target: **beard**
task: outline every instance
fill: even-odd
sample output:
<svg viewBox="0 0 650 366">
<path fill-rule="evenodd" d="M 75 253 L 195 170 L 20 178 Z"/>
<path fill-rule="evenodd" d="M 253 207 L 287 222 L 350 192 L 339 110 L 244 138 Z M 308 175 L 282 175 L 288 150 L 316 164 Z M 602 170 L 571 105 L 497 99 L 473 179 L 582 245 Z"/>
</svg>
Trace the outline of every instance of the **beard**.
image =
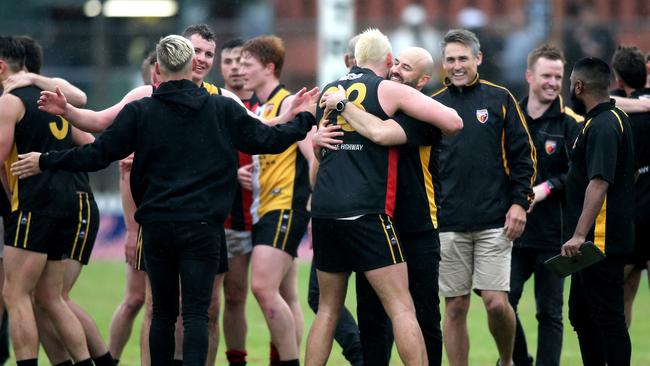
<svg viewBox="0 0 650 366">
<path fill-rule="evenodd" d="M 389 73 L 389 80 L 390 80 L 406 85 L 411 87 L 416 88 L 418 81 L 419 80 L 406 80 L 400 76 L 401 75 Z M 396 80 L 392 80 L 393 77 Z"/>
<path fill-rule="evenodd" d="M 574 112 L 578 114 L 583 116 L 587 114 L 586 106 L 583 101 L 579 99 L 575 93 L 575 89 L 571 91 L 571 96 L 570 96 Z"/>
</svg>

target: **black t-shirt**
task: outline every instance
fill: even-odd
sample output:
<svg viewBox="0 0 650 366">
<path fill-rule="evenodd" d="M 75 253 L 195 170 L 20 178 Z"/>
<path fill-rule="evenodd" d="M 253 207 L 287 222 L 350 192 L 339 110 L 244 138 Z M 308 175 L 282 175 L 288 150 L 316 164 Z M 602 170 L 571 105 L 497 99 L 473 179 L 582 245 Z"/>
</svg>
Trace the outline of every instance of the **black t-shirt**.
<svg viewBox="0 0 650 366">
<path fill-rule="evenodd" d="M 570 167 L 566 182 L 567 202 L 567 240 L 573 234 L 583 208 L 585 193 L 590 180 L 597 178 L 607 181 L 609 185 L 604 203 L 587 237 L 587 241 L 592 241 L 606 253 L 615 253 L 622 254 L 630 252 L 633 246 L 634 214 L 634 156 L 631 125 L 625 113 L 615 107 L 614 100 L 597 105 L 587 114 L 584 126 L 576 141 L 572 155 Z"/>
<path fill-rule="evenodd" d="M 385 214 L 393 216 L 397 186 L 399 147 L 389 147 L 379 146 L 355 131 L 343 117 L 332 112 L 329 117 L 333 122 L 342 126 L 341 131 L 345 134 L 339 138 L 343 141 L 336 150 L 321 150 L 322 157 L 312 198 L 312 216 L 320 218 L 343 218 L 369 214 Z M 355 66 L 342 78 L 327 85 L 323 91 L 342 85 L 350 102 L 383 120 L 390 118 L 380 106 L 377 94 L 378 86 L 384 79 L 376 75 L 370 70 Z M 409 125 L 402 125 L 408 136 L 417 136 L 417 133 L 409 132 L 411 128 L 416 128 L 422 123 L 416 122 Z M 322 120 L 324 109 L 318 108 L 316 119 Z"/>
<path fill-rule="evenodd" d="M 438 228 L 437 212 L 440 189 L 438 156 L 442 134 L 440 129 L 415 120 L 399 112 L 394 118 L 404 128 L 408 138 L 408 144 L 400 147 L 400 157 L 398 169 L 398 183 L 395 212 L 395 220 L 400 232 L 415 233 Z M 407 129 L 413 122 L 419 124 L 412 129 Z"/>
<path fill-rule="evenodd" d="M 8 160 L 9 165 L 17 160 L 17 154 L 23 154 L 34 151 L 43 153 L 54 150 L 63 150 L 73 147 L 70 124 L 60 116 L 54 116 L 39 110 L 37 106 L 37 101 L 40 96 L 41 89 L 32 86 L 13 90 L 11 93 L 22 100 L 25 110 L 23 118 L 16 125 L 14 135 L 14 148 Z M 77 212 L 76 201 L 76 186 L 72 173 L 60 171 L 45 171 L 41 174 L 25 179 L 16 179 L 9 172 L 8 176 L 10 188 L 13 194 L 12 201 L 18 204 L 13 210 L 23 210 L 58 217 L 65 217 L 70 216 Z"/>
</svg>

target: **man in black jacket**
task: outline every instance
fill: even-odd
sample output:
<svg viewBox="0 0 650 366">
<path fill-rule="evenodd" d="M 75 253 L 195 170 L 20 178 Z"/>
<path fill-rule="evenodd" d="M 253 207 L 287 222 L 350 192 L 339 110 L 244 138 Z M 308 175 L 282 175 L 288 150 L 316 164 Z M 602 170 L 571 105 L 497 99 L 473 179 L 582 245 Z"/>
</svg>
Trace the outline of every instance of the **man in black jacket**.
<svg viewBox="0 0 650 366">
<path fill-rule="evenodd" d="M 479 41 L 472 32 L 465 30 L 451 30 L 445 36 L 443 42 L 443 66 L 446 72 L 445 87 L 433 95 L 434 99 L 456 110 L 463 120 L 463 129 L 457 136 L 446 136 L 442 139 L 440 157 L 441 195 L 438 215 L 440 228 L 441 256 L 439 281 L 441 295 L 445 297 L 446 305 L 444 325 L 445 348 L 451 365 L 468 364 L 469 340 L 466 323 L 472 289 L 480 293 L 488 314 L 488 325 L 497 346 L 501 365 L 509 366 L 511 362 L 515 328 L 514 312 L 508 301 L 512 241 L 522 234 L 526 219 L 526 212 L 533 197 L 532 184 L 535 180 L 535 152 L 523 117 L 516 101 L 507 89 L 478 78 L 478 68 L 482 60 Z"/>
<path fill-rule="evenodd" d="M 560 49 L 552 45 L 544 44 L 535 49 L 528 55 L 526 77 L 529 87 L 528 95 L 520 103 L 521 110 L 526 119 L 537 153 L 537 179 L 534 186 L 535 198 L 528 212 L 527 221 L 523 235 L 515 241 L 512 254 L 510 302 L 516 312 L 525 282 L 534 275 L 537 318 L 539 322 L 536 365 L 559 365 L 563 332 L 562 313 L 564 281 L 546 268 L 543 263 L 552 256 L 559 254 L 563 236 L 561 219 L 565 210 L 564 187 L 569 161 L 569 154 L 580 127 L 579 122 L 584 120 L 565 105 L 560 95 L 564 68 L 564 58 Z M 524 331 L 517 315 L 517 320 L 513 360 L 516 365 L 533 366 L 533 359 L 528 353 Z"/>
<path fill-rule="evenodd" d="M 134 218 L 141 224 L 145 260 L 152 287 L 154 311 L 150 334 L 151 363 L 155 365 L 172 365 L 174 349 L 174 325 L 178 312 L 178 287 L 168 285 L 181 281 L 184 325 L 184 364 L 202 366 L 205 362 L 207 347 L 207 310 L 210 300 L 213 280 L 218 270 L 221 243 L 224 239 L 223 224 L 231 205 L 236 185 L 236 149 L 250 153 L 278 153 L 292 143 L 304 137 L 314 121 L 308 114 L 302 114 L 291 123 L 270 128 L 249 115 L 245 109 L 231 100 L 220 96 L 212 96 L 191 82 L 194 50 L 190 40 L 172 34 L 157 44 L 156 72 L 162 82 L 152 96 L 127 104 L 110 127 L 92 144 L 80 148 L 44 154 L 32 153 L 21 155 L 22 159 L 13 166 L 13 174 L 25 178 L 44 170 L 99 170 L 135 151 L 131 180 L 133 196 L 138 208 Z M 309 99 L 309 92 L 298 94 L 303 101 Z"/>
</svg>

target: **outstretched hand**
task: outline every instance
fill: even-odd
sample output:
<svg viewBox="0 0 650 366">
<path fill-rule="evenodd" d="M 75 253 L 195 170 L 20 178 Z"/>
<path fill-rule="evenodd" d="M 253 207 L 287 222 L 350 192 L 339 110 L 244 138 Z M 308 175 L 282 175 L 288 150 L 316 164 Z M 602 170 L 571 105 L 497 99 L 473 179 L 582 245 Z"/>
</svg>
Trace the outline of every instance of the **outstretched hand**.
<svg viewBox="0 0 650 366">
<path fill-rule="evenodd" d="M 304 86 L 299 92 L 295 94 L 290 107 L 291 113 L 295 115 L 301 112 L 306 111 L 310 113 L 315 116 L 316 112 L 316 108 L 317 102 L 319 95 L 318 87 L 314 87 L 314 88 L 308 91 Z"/>
<path fill-rule="evenodd" d="M 19 160 L 15 162 L 11 165 L 11 170 L 12 174 L 20 179 L 24 179 L 41 173 L 42 172 L 40 168 L 39 163 L 41 153 L 37 152 L 30 152 L 26 154 L 19 154 L 18 157 Z"/>
<path fill-rule="evenodd" d="M 57 87 L 55 92 L 46 91 L 42 91 L 39 99 L 37 103 L 39 110 L 55 115 L 62 115 L 65 113 L 67 106 L 67 100 L 65 96 L 58 87 Z"/>
</svg>

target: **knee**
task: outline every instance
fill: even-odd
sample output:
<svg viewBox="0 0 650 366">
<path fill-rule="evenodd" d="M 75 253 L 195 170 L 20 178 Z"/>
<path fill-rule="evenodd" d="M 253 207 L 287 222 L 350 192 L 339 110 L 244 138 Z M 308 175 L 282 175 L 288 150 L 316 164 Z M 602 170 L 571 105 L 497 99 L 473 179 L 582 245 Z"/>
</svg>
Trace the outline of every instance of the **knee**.
<svg viewBox="0 0 650 366">
<path fill-rule="evenodd" d="M 171 302 L 167 304 L 163 303 L 152 304 L 150 312 L 151 315 L 150 318 L 163 319 L 166 321 L 170 321 L 175 323 L 180 313 L 179 311 L 179 307 L 178 303 Z M 185 317 L 185 308 L 183 314 Z"/>
<path fill-rule="evenodd" d="M 256 299 L 263 309 L 271 300 L 275 294 L 270 288 L 263 283 L 258 282 L 254 281 L 251 285 L 251 290 Z"/>
<path fill-rule="evenodd" d="M 466 319 L 469 309 L 469 298 L 465 299 L 464 297 L 454 298 L 446 301 L 445 315 L 449 320 L 454 321 L 460 321 Z"/>
<path fill-rule="evenodd" d="M 18 297 L 16 293 L 13 288 L 10 287 L 5 284 L 2 289 L 2 298 L 6 307 L 8 308 L 14 304 L 18 299 Z"/>
<path fill-rule="evenodd" d="M 144 295 L 139 295 L 135 296 L 131 296 L 127 298 L 123 304 L 124 311 L 131 317 L 135 317 L 140 310 L 144 304 Z"/>
<path fill-rule="evenodd" d="M 540 307 L 538 313 L 537 311 L 536 318 L 539 323 L 558 323 L 556 322 L 562 323 L 562 304 L 551 306 L 548 305 Z"/>
<path fill-rule="evenodd" d="M 493 317 L 501 317 L 513 311 L 511 306 L 508 301 L 506 296 L 500 296 L 498 297 L 493 297 L 485 300 L 485 306 L 488 316 Z"/>
<path fill-rule="evenodd" d="M 35 291 L 34 296 L 34 302 L 35 306 L 47 312 L 53 308 L 60 302 L 58 301 L 63 301 L 61 295 L 46 288 L 42 288 L 37 291 Z"/>
<path fill-rule="evenodd" d="M 230 288 L 224 293 L 225 301 L 225 307 L 231 309 L 237 309 L 241 308 L 245 305 L 246 301 L 247 293 L 245 288 L 235 287 L 237 288 Z"/>
</svg>

